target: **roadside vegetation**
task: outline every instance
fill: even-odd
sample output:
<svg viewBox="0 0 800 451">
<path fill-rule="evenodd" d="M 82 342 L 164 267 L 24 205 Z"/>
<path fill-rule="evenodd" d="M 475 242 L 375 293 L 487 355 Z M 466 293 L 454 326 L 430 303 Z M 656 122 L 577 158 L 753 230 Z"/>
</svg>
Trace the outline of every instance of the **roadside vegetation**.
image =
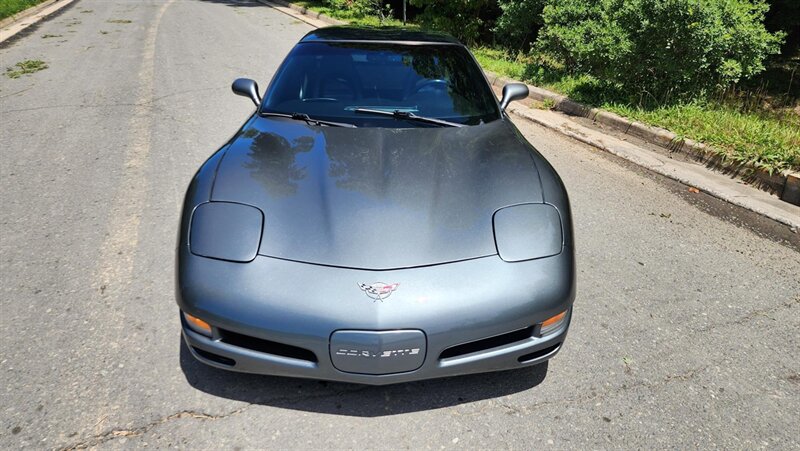
<svg viewBox="0 0 800 451">
<path fill-rule="evenodd" d="M 5 74 L 8 77 L 14 79 L 26 74 L 31 74 L 45 69 L 49 66 L 44 61 L 38 60 L 25 60 L 17 63 L 12 67 L 7 68 Z"/>
<path fill-rule="evenodd" d="M 800 1 L 790 0 L 408 0 L 406 26 L 446 31 L 469 45 L 484 68 L 507 77 L 522 80 L 565 95 L 577 101 L 608 110 L 644 123 L 669 129 L 678 135 L 711 145 L 732 163 L 748 163 L 768 171 L 800 170 Z M 402 25 L 402 0 L 308 0 L 295 3 L 338 19 L 361 25 Z"/>
<path fill-rule="evenodd" d="M 630 95 L 619 84 L 604 82 L 589 74 L 578 75 L 555 71 L 532 72 L 531 67 L 542 68 L 521 58 L 511 58 L 501 50 L 477 47 L 473 52 L 483 67 L 493 72 L 524 81 L 567 96 L 579 102 L 598 107 L 646 124 L 657 126 L 670 130 L 682 137 L 709 144 L 733 163 L 749 163 L 768 172 L 779 170 L 800 168 L 800 110 L 797 92 L 790 93 L 777 89 L 771 92 L 763 88 L 769 81 L 762 80 L 744 87 L 730 86 L 711 95 L 690 96 L 670 102 L 653 99 L 647 91 L 639 90 Z M 795 75 L 800 78 L 800 71 Z"/>
<path fill-rule="evenodd" d="M 390 6 L 379 1 L 367 0 L 350 1 L 346 0 L 302 0 L 291 2 L 317 12 L 322 13 L 334 18 L 354 24 L 369 26 L 403 26 L 402 19 L 394 19 L 394 12 Z M 416 24 L 407 23 L 406 26 L 417 27 Z"/>
<path fill-rule="evenodd" d="M 44 0 L 2 0 L 0 3 L 0 20 L 4 19 L 18 13 L 19 12 L 43 2 Z"/>
</svg>

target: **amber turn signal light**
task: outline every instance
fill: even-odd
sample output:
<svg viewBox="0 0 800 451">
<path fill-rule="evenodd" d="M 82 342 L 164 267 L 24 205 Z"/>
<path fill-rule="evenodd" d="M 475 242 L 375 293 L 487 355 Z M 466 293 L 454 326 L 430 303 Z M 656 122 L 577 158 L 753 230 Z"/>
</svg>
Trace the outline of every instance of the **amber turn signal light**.
<svg viewBox="0 0 800 451">
<path fill-rule="evenodd" d="M 207 336 L 212 336 L 211 326 L 206 322 L 198 318 L 188 314 L 184 312 L 183 314 L 190 328 L 196 332 L 200 333 Z"/>
<path fill-rule="evenodd" d="M 540 335 L 544 336 L 560 328 L 564 321 L 569 310 L 566 310 L 562 312 L 547 319 L 541 323 L 540 331 Z"/>
</svg>

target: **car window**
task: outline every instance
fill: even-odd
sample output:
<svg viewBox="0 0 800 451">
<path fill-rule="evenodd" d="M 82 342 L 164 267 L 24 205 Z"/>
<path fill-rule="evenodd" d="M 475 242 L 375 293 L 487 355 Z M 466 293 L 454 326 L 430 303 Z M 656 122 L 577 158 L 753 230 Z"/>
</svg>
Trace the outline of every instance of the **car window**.
<svg viewBox="0 0 800 451">
<path fill-rule="evenodd" d="M 396 127 L 431 126 L 382 116 L 368 116 L 354 111 L 359 108 L 409 112 L 418 115 L 471 125 L 475 125 L 498 119 L 500 115 L 495 99 L 479 68 L 464 47 L 455 45 L 411 45 L 376 43 L 329 42 L 299 43 L 287 57 L 265 95 L 262 112 L 291 113 L 304 113 L 318 119 L 349 122 L 361 126 Z"/>
</svg>

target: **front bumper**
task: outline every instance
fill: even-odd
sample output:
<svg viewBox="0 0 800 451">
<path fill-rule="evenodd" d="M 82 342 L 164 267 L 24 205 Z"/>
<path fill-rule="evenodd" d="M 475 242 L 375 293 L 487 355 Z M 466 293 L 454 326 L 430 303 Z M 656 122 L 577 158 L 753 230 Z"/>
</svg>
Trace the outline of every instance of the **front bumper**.
<svg viewBox="0 0 800 451">
<path fill-rule="evenodd" d="M 237 264 L 183 254 L 179 263 L 177 296 L 180 310 L 207 321 L 215 330 L 211 338 L 190 329 L 183 319 L 183 336 L 192 354 L 203 363 L 232 371 L 379 385 L 450 376 L 512 369 L 539 364 L 555 356 L 564 342 L 571 318 L 575 289 L 574 259 L 570 248 L 557 256 L 518 263 L 506 263 L 496 256 L 430 267 L 378 272 L 318 266 L 263 257 L 246 264 Z M 333 358 L 332 336 L 342 330 L 373 333 L 377 331 L 421 331 L 425 336 L 424 357 L 415 369 L 387 374 L 368 374 L 364 371 L 342 371 Z M 400 283 L 400 288 L 384 301 L 374 301 L 361 293 L 357 283 L 378 281 Z M 564 310 L 569 310 L 568 316 L 557 330 L 541 338 L 535 325 Z M 484 344 L 476 348 L 462 345 L 478 341 Z M 455 347 L 463 348 L 457 353 L 450 352 Z M 293 349 L 309 352 L 298 354 Z"/>
<path fill-rule="evenodd" d="M 201 362 L 218 368 L 240 372 L 327 380 L 374 385 L 382 385 L 434 378 L 513 369 L 540 364 L 556 355 L 560 351 L 567 334 L 568 322 L 559 331 L 542 338 L 533 337 L 511 344 L 457 357 L 441 359 L 436 356 L 427 355 L 422 366 L 416 370 L 391 374 L 374 375 L 343 372 L 334 367 L 328 353 L 316 362 L 260 352 L 226 343 L 204 336 L 193 331 L 183 324 L 183 336 L 192 355 Z"/>
</svg>

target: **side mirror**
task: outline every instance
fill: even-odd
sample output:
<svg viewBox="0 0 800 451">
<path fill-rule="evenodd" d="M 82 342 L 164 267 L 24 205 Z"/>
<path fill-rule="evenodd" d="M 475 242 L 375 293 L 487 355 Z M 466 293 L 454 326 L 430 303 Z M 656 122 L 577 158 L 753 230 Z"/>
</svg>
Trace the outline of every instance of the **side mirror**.
<svg viewBox="0 0 800 451">
<path fill-rule="evenodd" d="M 528 86 L 522 83 L 509 83 L 504 86 L 502 92 L 502 98 L 500 104 L 501 109 L 505 110 L 511 101 L 519 100 L 527 98 L 529 94 Z"/>
<path fill-rule="evenodd" d="M 261 99 L 258 90 L 257 84 L 254 80 L 245 78 L 237 78 L 232 84 L 232 91 L 236 94 L 241 96 L 248 97 L 253 101 L 256 106 L 260 105 Z"/>
</svg>

